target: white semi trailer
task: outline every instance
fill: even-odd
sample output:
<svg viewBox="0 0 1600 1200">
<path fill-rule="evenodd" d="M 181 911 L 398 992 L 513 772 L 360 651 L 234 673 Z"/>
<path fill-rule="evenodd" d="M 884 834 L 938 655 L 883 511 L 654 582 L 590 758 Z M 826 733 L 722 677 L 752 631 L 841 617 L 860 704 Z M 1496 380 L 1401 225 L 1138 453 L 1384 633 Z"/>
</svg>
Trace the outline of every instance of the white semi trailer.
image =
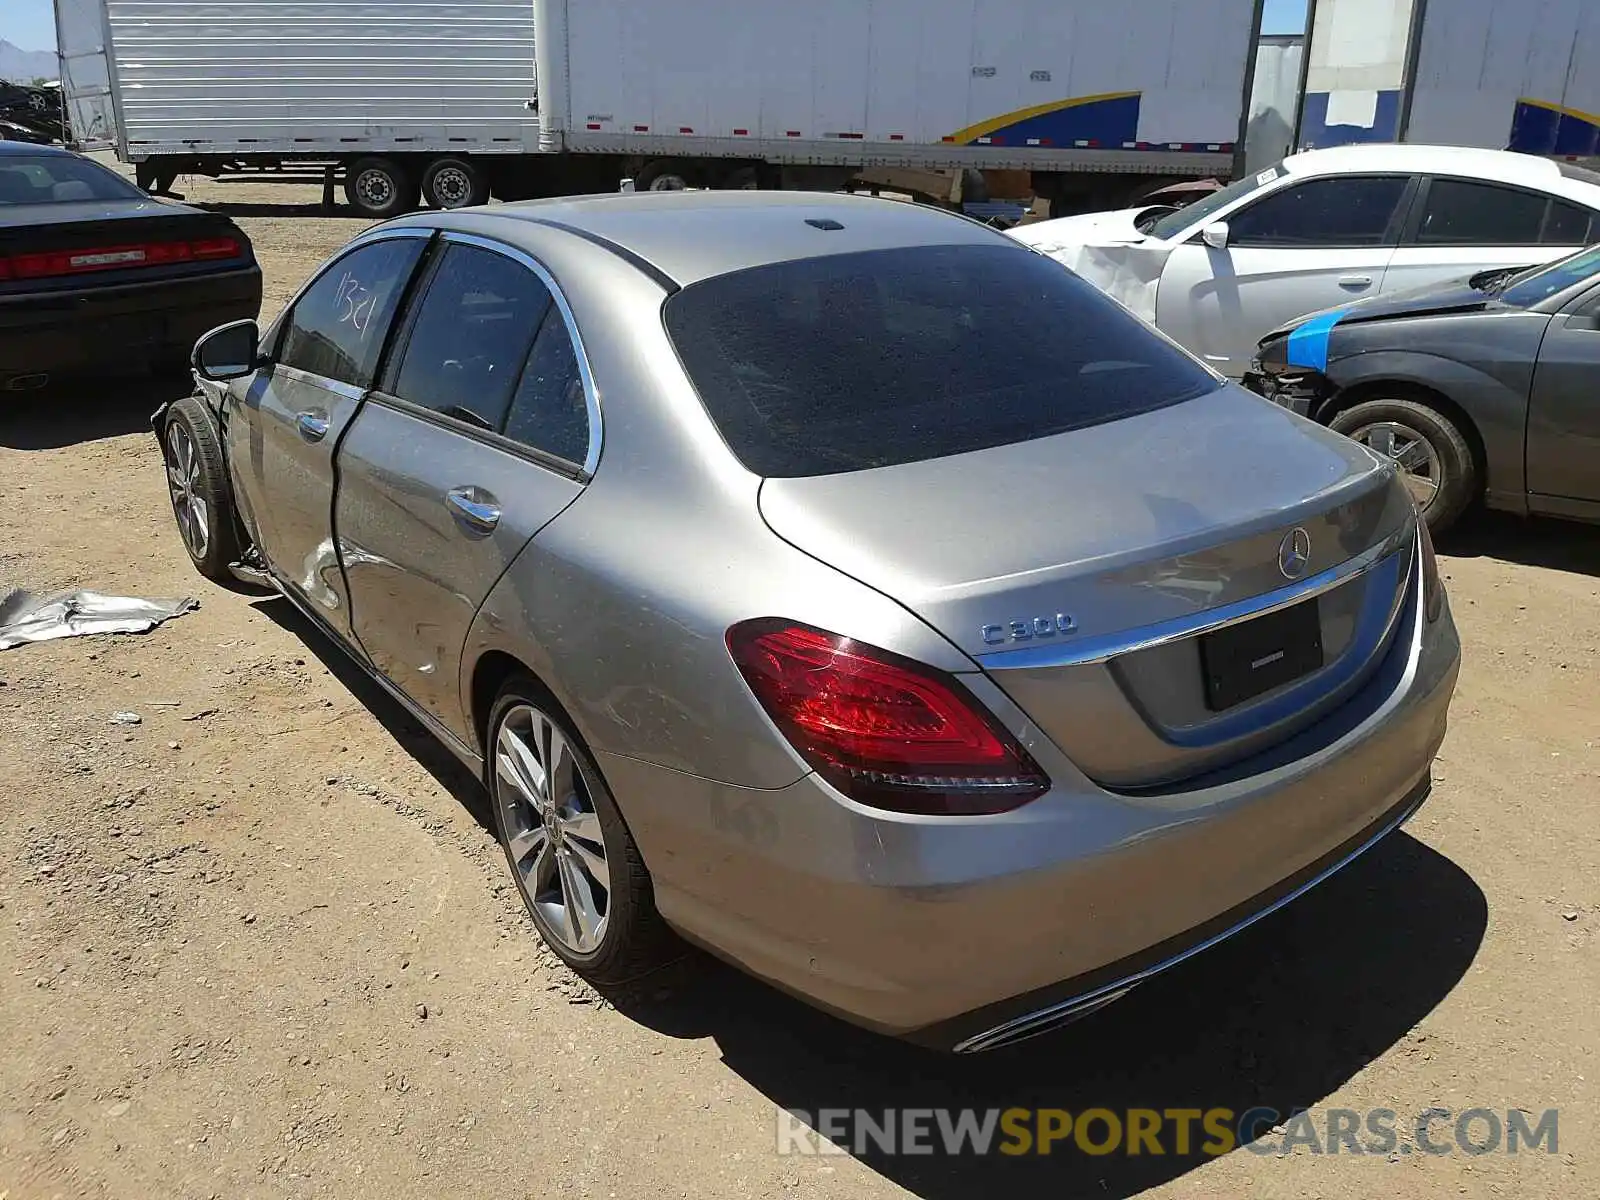
<svg viewBox="0 0 1600 1200">
<path fill-rule="evenodd" d="M 1589 0 L 1312 0 L 1305 90 L 1298 139 L 1302 149 L 1362 142 L 1408 142 L 1506 149 L 1576 161 L 1600 158 L 1600 3 Z"/>
<path fill-rule="evenodd" d="M 314 168 L 341 179 L 351 205 L 375 217 L 415 207 L 614 189 L 627 176 L 639 187 L 835 187 L 855 179 L 926 174 L 965 180 L 969 194 L 1008 171 L 1059 212 L 1120 205 L 1167 182 L 1231 174 L 1242 151 L 1261 0 L 642 0 L 55 0 L 63 83 L 74 137 L 84 146 L 110 146 L 157 189 L 180 174 Z"/>
</svg>

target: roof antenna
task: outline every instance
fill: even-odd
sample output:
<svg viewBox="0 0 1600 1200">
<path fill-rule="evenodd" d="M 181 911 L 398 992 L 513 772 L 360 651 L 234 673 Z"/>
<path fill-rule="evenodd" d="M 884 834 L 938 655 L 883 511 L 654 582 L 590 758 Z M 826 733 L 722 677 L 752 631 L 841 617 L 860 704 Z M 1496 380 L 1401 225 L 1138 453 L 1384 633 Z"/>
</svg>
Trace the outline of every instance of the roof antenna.
<svg viewBox="0 0 1600 1200">
<path fill-rule="evenodd" d="M 830 218 L 807 218 L 804 223 L 820 230 L 829 231 L 836 231 L 844 229 L 842 223 Z"/>
</svg>

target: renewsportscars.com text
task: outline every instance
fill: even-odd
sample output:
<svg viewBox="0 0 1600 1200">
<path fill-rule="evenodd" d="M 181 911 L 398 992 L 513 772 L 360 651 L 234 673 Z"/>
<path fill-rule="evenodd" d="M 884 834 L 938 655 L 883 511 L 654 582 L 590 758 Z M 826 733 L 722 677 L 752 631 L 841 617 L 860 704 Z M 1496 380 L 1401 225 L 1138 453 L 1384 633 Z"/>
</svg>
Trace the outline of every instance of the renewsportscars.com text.
<svg viewBox="0 0 1600 1200">
<path fill-rule="evenodd" d="M 1409 1116 L 1390 1109 L 1302 1109 L 1286 1115 L 1266 1106 L 1240 1111 L 1229 1108 L 1034 1109 L 1017 1107 L 1006 1109 L 777 1109 L 777 1152 L 784 1155 L 845 1154 L 979 1156 L 994 1154 L 1017 1156 L 1063 1154 L 1196 1157 L 1215 1157 L 1240 1149 L 1259 1155 L 1302 1153 L 1347 1156 L 1558 1153 L 1558 1110 L 1430 1108 Z"/>
</svg>

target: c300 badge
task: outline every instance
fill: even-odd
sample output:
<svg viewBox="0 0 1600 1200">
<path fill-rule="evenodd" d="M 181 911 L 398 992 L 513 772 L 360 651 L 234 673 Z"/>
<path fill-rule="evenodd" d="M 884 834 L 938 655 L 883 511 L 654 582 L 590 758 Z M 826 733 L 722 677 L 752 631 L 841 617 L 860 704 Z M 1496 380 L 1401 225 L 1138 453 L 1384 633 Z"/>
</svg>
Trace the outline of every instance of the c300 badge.
<svg viewBox="0 0 1600 1200">
<path fill-rule="evenodd" d="M 1077 631 L 1077 622 L 1070 614 L 1058 613 L 1053 616 L 1038 616 L 1030 619 L 1010 621 L 1004 624 L 988 624 L 981 627 L 980 634 L 985 644 L 996 645 L 1040 639 L 1071 634 Z"/>
</svg>

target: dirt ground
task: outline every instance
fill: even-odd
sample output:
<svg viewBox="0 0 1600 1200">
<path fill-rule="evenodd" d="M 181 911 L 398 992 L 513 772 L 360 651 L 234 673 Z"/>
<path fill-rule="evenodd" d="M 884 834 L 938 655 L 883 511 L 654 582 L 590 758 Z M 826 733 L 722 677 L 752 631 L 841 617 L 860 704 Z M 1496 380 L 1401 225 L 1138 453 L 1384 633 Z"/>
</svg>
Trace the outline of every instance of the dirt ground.
<svg viewBox="0 0 1600 1200">
<path fill-rule="evenodd" d="M 635 995 L 602 1000 L 542 951 L 502 868 L 474 782 L 285 606 L 216 589 L 191 571 L 173 526 L 147 413 L 183 380 L 81 387 L 0 407 L 0 580 L 37 589 L 77 586 L 147 596 L 196 595 L 202 607 L 146 636 L 72 639 L 0 653 L 0 1197 L 510 1197 L 577 1196 L 1124 1197 L 1149 1188 L 1170 1197 L 1597 1196 L 1600 1180 L 1600 530 L 1482 518 L 1441 548 L 1466 657 L 1433 797 L 1411 824 L 1349 870 L 1251 931 L 1061 1033 L 973 1060 L 936 1056 L 857 1032 L 717 965 L 694 959 Z M 915 1107 L 1396 1109 L 1560 1110 L 1555 1153 L 1293 1155 L 977 1157 L 777 1154 L 775 1108 Z M 226 204 L 257 243 L 273 313 L 315 264 L 364 223 L 315 213 L 316 189 L 198 182 L 189 194 Z"/>
</svg>

